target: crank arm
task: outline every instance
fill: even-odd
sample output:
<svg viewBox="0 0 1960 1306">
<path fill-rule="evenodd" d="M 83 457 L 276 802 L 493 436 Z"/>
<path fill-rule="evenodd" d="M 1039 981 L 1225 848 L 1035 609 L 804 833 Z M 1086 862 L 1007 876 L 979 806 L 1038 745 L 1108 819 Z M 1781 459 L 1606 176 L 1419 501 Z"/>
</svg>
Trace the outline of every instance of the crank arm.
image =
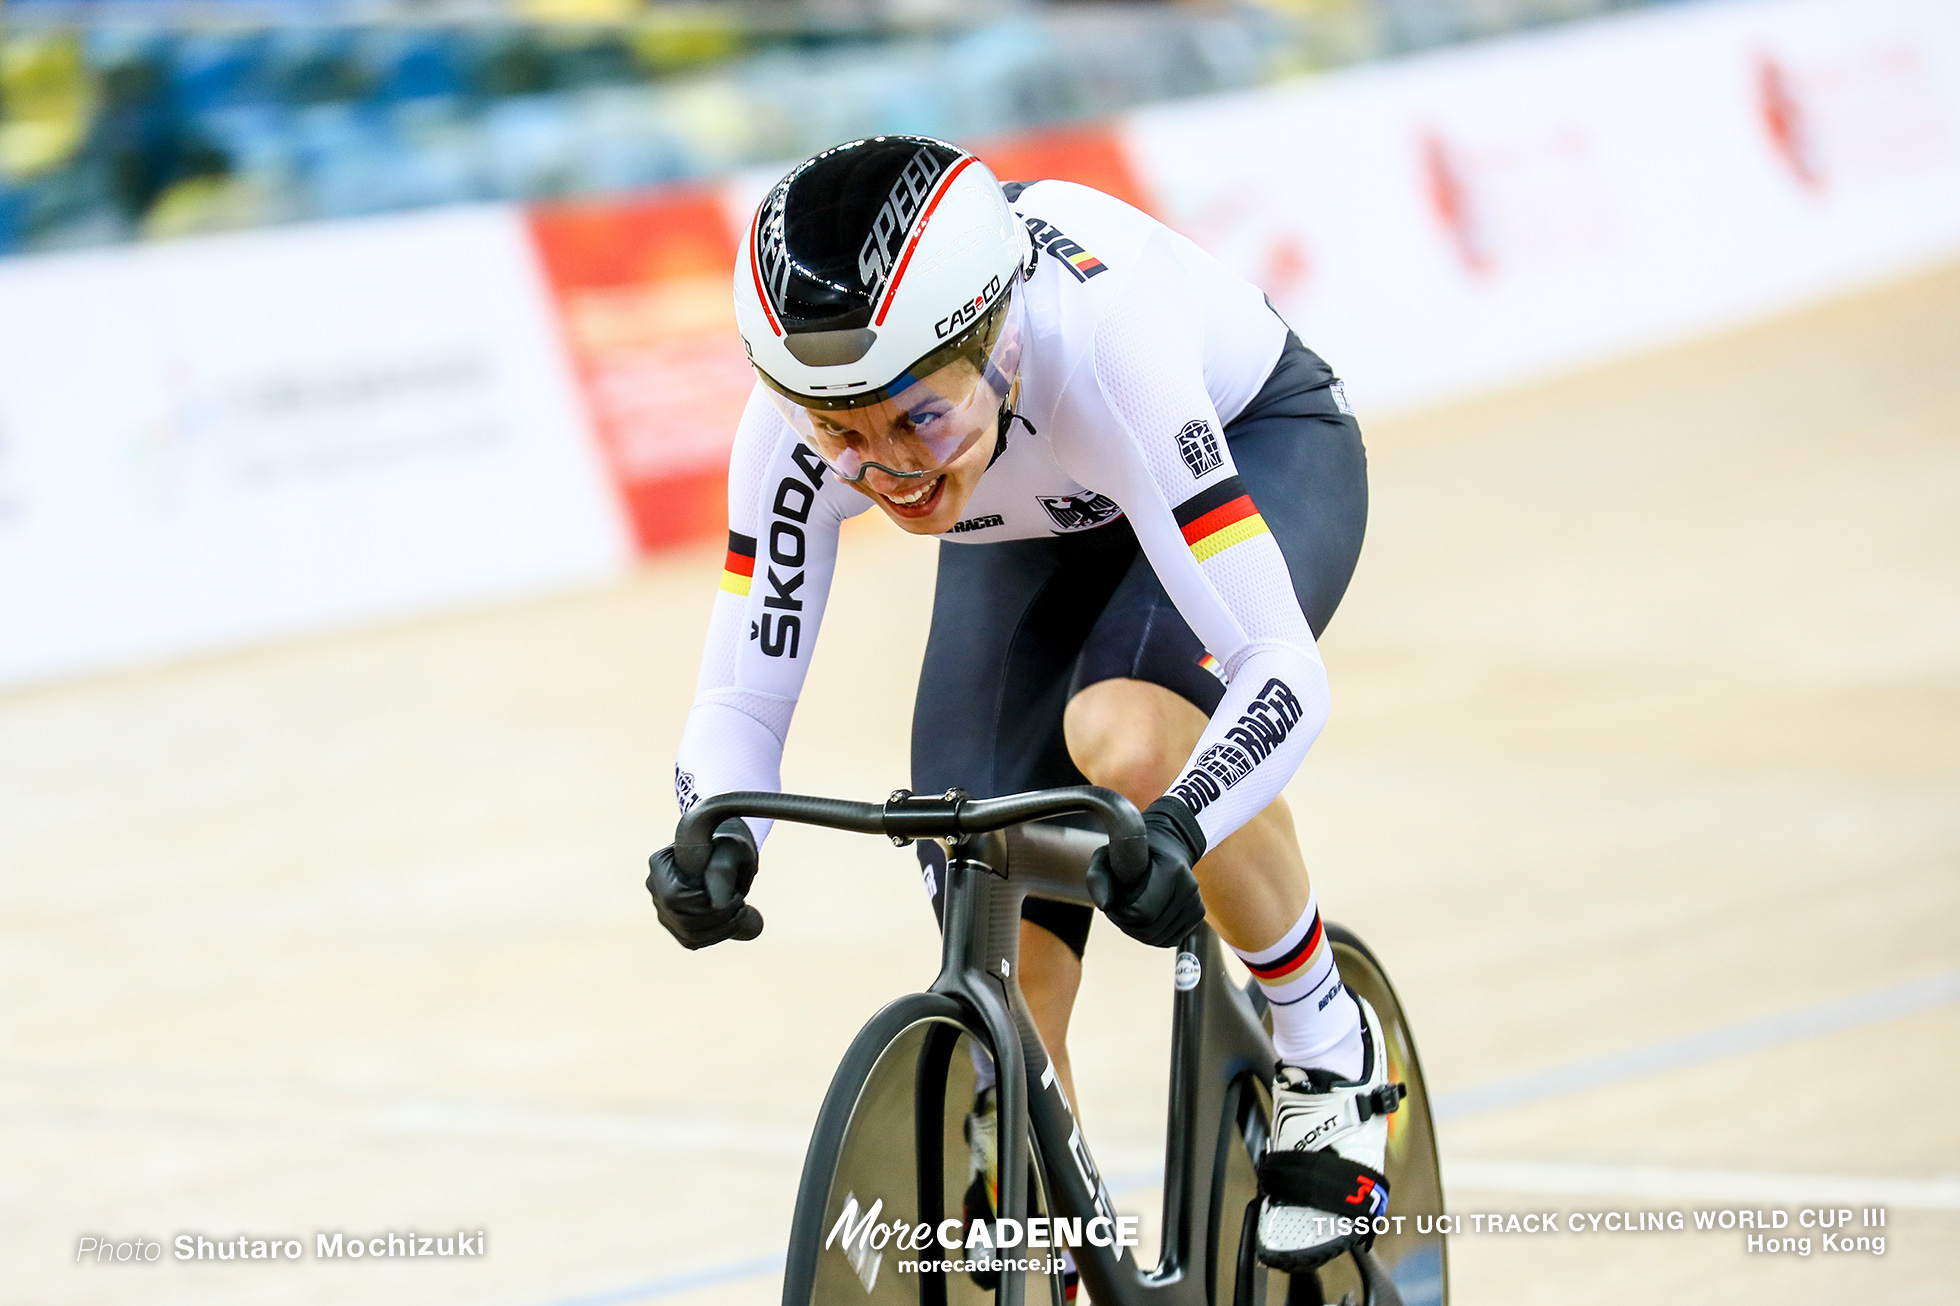
<svg viewBox="0 0 1960 1306">
<path fill-rule="evenodd" d="M 1351 1255 L 1360 1273 L 1364 1289 L 1363 1306 L 1403 1306 L 1403 1301 L 1392 1278 L 1368 1248 L 1355 1248 Z"/>
</svg>

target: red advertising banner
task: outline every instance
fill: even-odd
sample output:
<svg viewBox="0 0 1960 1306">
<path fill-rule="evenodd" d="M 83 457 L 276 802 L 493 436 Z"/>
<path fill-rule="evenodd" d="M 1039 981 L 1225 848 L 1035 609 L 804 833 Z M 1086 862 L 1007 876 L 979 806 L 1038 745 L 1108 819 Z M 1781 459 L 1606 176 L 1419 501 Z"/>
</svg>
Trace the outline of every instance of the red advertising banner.
<svg viewBox="0 0 1960 1306">
<path fill-rule="evenodd" d="M 1068 180 L 1092 187 L 1148 212 L 1154 210 L 1149 196 L 1136 176 L 1112 125 L 1090 124 L 983 142 L 972 147 L 1002 181 Z"/>
<path fill-rule="evenodd" d="M 719 532 L 725 527 L 724 489 L 727 453 L 753 379 L 735 326 L 730 287 L 736 245 L 715 191 L 687 189 L 642 198 L 533 209 L 528 217 L 555 300 L 562 330 L 597 434 L 642 552 Z"/>
</svg>

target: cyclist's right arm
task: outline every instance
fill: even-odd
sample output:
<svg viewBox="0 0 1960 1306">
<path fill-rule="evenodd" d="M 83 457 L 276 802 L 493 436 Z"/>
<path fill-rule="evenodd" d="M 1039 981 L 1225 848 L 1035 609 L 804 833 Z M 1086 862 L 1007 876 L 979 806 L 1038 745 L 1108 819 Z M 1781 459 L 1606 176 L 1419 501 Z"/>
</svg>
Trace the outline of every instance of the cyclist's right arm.
<svg viewBox="0 0 1960 1306">
<path fill-rule="evenodd" d="M 683 813 L 701 797 L 734 790 L 779 791 L 783 744 L 812 654 L 833 573 L 841 521 L 869 506 L 869 501 L 842 485 L 798 439 L 757 385 L 740 420 L 731 458 L 728 487 L 729 550 L 709 626 L 696 692 L 675 762 L 675 795 Z M 758 842 L 767 835 L 769 821 L 751 820 Z"/>
</svg>

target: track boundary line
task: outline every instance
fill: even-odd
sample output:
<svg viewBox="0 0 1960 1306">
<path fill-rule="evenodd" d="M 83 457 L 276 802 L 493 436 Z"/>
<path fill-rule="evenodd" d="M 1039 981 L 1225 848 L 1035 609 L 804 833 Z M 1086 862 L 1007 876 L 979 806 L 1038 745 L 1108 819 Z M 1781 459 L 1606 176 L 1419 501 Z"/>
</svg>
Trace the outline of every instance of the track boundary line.
<svg viewBox="0 0 1960 1306">
<path fill-rule="evenodd" d="M 1960 1001 L 1960 970 L 1952 970 L 1872 991 L 1671 1039 L 1433 1096 L 1432 1108 L 1438 1120 L 1478 1115 L 1601 1088 L 1916 1014 Z"/>
<path fill-rule="evenodd" d="M 772 1255 L 671 1275 L 641 1283 L 550 1302 L 545 1306 L 620 1306 L 757 1276 L 782 1269 L 786 1261 L 786 1253 L 779 1252 Z"/>
</svg>

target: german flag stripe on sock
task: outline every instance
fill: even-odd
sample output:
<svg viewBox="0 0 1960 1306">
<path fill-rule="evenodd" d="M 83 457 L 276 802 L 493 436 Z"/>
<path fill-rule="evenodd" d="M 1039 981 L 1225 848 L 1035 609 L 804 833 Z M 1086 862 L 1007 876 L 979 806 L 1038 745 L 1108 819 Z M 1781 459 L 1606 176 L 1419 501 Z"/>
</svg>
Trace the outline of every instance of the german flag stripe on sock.
<svg viewBox="0 0 1960 1306">
<path fill-rule="evenodd" d="M 1234 475 L 1192 497 L 1174 510 L 1174 517 L 1195 557 L 1202 562 L 1241 542 L 1270 531 L 1238 476 Z"/>
<path fill-rule="evenodd" d="M 754 538 L 740 534 L 731 530 L 720 589 L 741 596 L 747 596 L 750 592 L 754 570 L 757 543 Z"/>
<path fill-rule="evenodd" d="M 1262 964 L 1246 963 L 1248 969 L 1263 985 L 1278 986 L 1297 978 L 1315 959 L 1320 949 L 1324 933 L 1320 918 L 1316 912 L 1313 924 L 1299 943 L 1278 958 Z"/>
</svg>

